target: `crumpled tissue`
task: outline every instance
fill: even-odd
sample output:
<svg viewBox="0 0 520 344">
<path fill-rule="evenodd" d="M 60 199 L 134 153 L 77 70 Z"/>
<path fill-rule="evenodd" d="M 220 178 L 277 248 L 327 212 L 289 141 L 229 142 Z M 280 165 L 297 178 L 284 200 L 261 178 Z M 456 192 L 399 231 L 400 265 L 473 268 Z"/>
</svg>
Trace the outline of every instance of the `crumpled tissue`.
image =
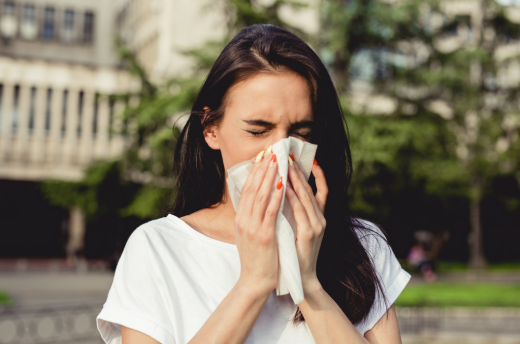
<svg viewBox="0 0 520 344">
<path fill-rule="evenodd" d="M 277 218 L 276 230 L 279 258 L 279 273 L 278 284 L 276 288 L 276 296 L 290 294 L 295 304 L 298 304 L 304 300 L 302 283 L 295 243 L 297 227 L 293 212 L 286 195 L 286 191 L 288 168 L 288 160 L 290 152 L 294 155 L 295 161 L 302 171 L 307 181 L 310 176 L 313 162 L 317 149 L 317 145 L 306 142 L 290 136 L 289 138 L 283 139 L 272 145 L 272 151 L 277 157 L 278 169 L 277 174 L 272 187 L 271 196 L 275 189 L 276 183 L 281 175 L 283 178 L 283 196 Z M 237 164 L 227 170 L 228 176 L 226 180 L 228 185 L 230 197 L 236 211 L 238 208 L 241 191 L 256 158 L 251 159 Z"/>
</svg>

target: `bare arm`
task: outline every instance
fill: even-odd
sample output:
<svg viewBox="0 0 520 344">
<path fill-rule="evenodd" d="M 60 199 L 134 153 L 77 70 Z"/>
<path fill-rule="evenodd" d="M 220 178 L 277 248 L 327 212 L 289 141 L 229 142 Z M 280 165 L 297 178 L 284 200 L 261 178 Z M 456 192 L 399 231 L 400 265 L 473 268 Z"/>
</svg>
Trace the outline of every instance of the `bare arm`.
<svg viewBox="0 0 520 344">
<path fill-rule="evenodd" d="M 320 285 L 316 285 L 315 289 L 307 294 L 304 301 L 299 304 L 300 309 L 317 344 L 318 343 L 348 343 L 379 344 L 383 343 L 388 344 L 401 344 L 401 339 L 394 306 L 393 304 L 371 330 L 367 331 L 364 337 L 360 334 L 333 299 L 322 289 Z"/>
<path fill-rule="evenodd" d="M 233 288 L 210 316 L 202 327 L 189 342 L 190 344 L 201 343 L 244 343 L 251 331 L 264 305 L 269 297 L 269 293 L 261 291 L 255 286 L 248 286 L 240 280 Z M 122 344 L 157 344 L 158 342 L 149 336 L 138 331 L 130 328 L 123 327 L 122 336 Z"/>
<path fill-rule="evenodd" d="M 213 313 L 203 326 L 189 343 L 191 344 L 200 343 L 231 343 L 244 343 L 248 337 L 264 305 L 269 297 L 269 293 L 254 291 L 255 287 L 249 287 L 239 282 L 235 286 Z"/>
</svg>

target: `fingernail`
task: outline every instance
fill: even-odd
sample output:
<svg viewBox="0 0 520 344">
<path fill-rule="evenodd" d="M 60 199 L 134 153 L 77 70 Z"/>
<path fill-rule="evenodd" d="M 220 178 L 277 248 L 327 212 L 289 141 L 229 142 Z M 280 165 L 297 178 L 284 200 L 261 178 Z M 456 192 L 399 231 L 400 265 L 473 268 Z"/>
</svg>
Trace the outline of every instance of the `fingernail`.
<svg viewBox="0 0 520 344">
<path fill-rule="evenodd" d="M 317 161 L 316 160 L 315 158 L 313 162 L 314 165 L 318 165 Z"/>
<path fill-rule="evenodd" d="M 290 154 L 289 155 L 293 162 L 294 161 L 295 161 L 294 153 L 293 155 L 292 153 Z"/>
<path fill-rule="evenodd" d="M 281 189 L 282 185 L 283 185 L 282 182 L 282 178 L 283 180 L 282 176 L 281 176 L 278 181 L 276 187 L 278 190 Z"/>
<path fill-rule="evenodd" d="M 272 152 L 272 145 L 271 145 L 267 148 L 266 153 L 267 154 L 271 154 Z"/>
<path fill-rule="evenodd" d="M 293 166 L 293 161 L 289 156 L 288 160 L 290 168 L 291 167 Z"/>
<path fill-rule="evenodd" d="M 264 153 L 263 149 L 260 153 L 258 153 L 257 157 L 256 155 L 255 163 L 259 163 L 262 160 Z"/>
<path fill-rule="evenodd" d="M 273 165 L 276 160 L 276 156 L 274 153 L 270 159 L 269 166 L 269 168 L 273 166 Z"/>
</svg>

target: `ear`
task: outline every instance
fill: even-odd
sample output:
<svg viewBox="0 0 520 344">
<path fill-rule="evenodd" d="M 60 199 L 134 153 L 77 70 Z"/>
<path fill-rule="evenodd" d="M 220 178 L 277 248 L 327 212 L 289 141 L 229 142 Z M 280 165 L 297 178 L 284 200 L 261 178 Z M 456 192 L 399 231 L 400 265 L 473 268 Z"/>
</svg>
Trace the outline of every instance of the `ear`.
<svg viewBox="0 0 520 344">
<path fill-rule="evenodd" d="M 218 150 L 220 149 L 219 144 L 217 138 L 217 128 L 216 126 L 212 124 L 213 125 L 209 125 L 204 129 L 203 133 L 205 140 L 210 148 L 215 149 L 213 150 Z M 204 116 L 201 116 L 201 123 L 204 121 L 210 110 L 210 108 L 206 106 L 203 109 L 205 112 Z"/>
</svg>

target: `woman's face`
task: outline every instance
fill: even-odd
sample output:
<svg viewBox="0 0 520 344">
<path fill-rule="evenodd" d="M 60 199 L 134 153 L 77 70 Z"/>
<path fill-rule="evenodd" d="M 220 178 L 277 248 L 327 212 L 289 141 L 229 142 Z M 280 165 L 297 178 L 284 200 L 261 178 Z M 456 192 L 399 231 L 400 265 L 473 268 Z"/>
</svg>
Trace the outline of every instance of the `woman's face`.
<svg viewBox="0 0 520 344">
<path fill-rule="evenodd" d="M 293 136 L 307 142 L 311 142 L 313 116 L 310 92 L 306 79 L 294 72 L 284 72 L 276 74 L 257 74 L 233 85 L 228 91 L 228 102 L 222 121 L 212 134 L 205 133 L 206 140 L 211 148 L 221 150 L 225 170 L 236 164 L 254 157 L 260 152 L 281 139 Z"/>
</svg>

